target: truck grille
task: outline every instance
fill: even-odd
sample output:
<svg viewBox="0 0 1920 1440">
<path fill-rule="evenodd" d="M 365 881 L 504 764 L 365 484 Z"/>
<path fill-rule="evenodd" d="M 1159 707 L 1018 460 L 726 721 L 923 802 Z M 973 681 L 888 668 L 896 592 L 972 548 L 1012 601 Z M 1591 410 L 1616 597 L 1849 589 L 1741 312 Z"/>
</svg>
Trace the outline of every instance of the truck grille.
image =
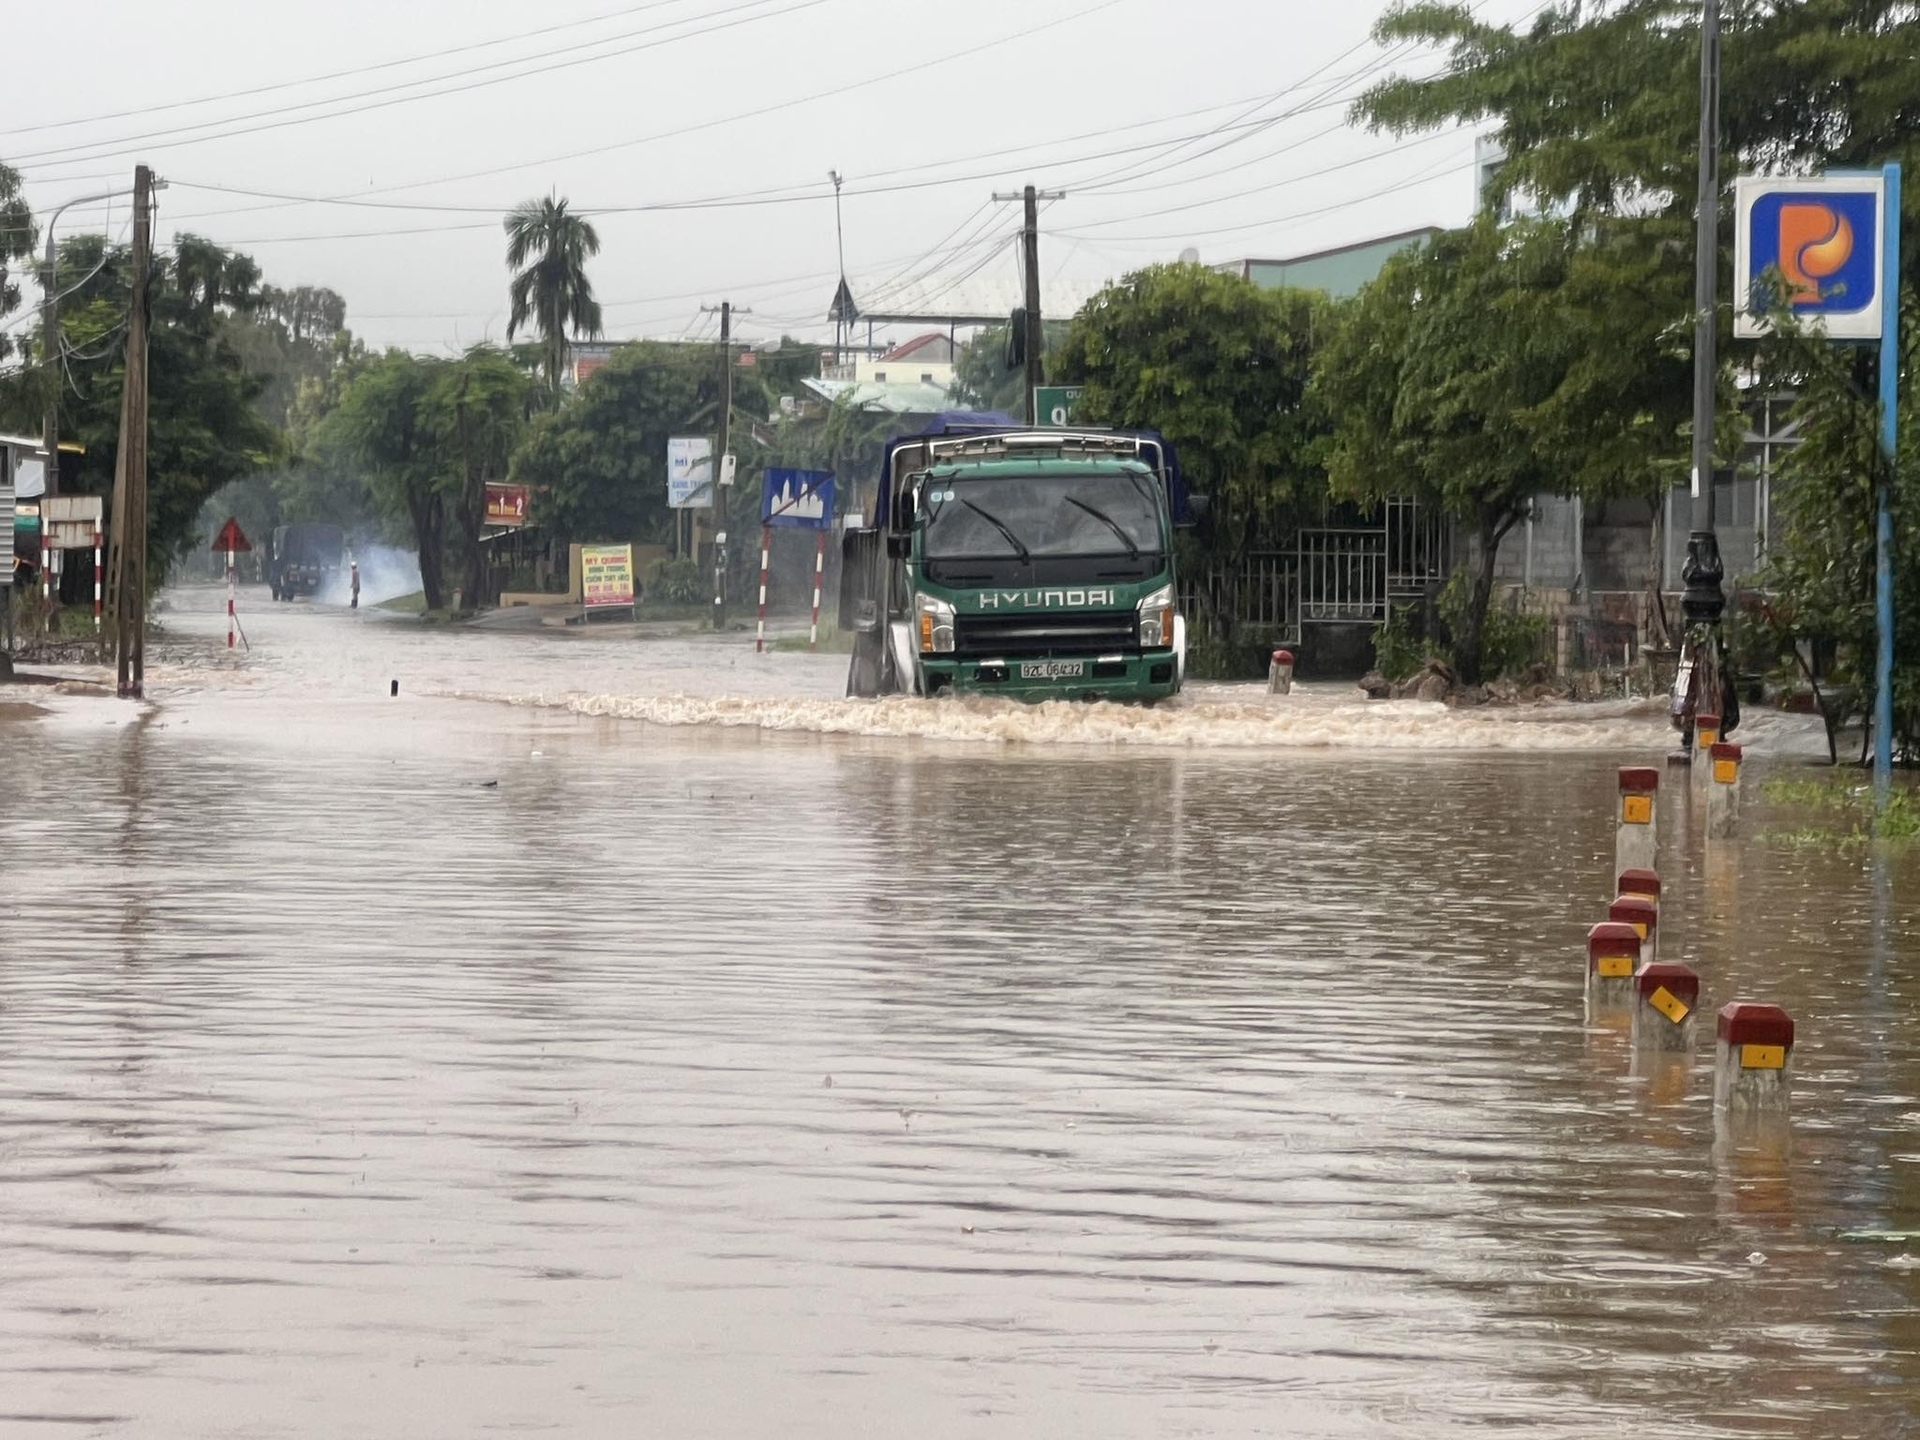
<svg viewBox="0 0 1920 1440">
<path fill-rule="evenodd" d="M 1101 654 L 1138 648 L 1138 616 L 1132 611 L 1070 611 L 1008 615 L 962 614 L 956 619 L 956 653 L 965 656 L 1041 656 Z"/>
</svg>

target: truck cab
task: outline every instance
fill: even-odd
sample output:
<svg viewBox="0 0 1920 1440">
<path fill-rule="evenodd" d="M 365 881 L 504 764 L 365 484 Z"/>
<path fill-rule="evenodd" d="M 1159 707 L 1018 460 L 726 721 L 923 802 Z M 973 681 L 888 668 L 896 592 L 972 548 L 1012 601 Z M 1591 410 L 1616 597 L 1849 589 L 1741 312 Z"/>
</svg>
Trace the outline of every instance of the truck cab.
<svg viewBox="0 0 1920 1440">
<path fill-rule="evenodd" d="M 267 577 L 274 600 L 289 601 L 301 595 L 312 596 L 339 576 L 345 535 L 340 527 L 323 524 L 294 524 L 275 528 L 272 532 L 266 566 Z"/>
<path fill-rule="evenodd" d="M 842 578 L 842 624 L 856 636 L 848 684 L 849 695 L 992 693 L 1025 700 L 1104 699 L 1150 703 L 1178 692 L 1185 676 L 1185 626 L 1178 612 L 1173 540 L 1182 507 L 1194 508 L 1180 489 L 1170 448 L 1156 435 L 1132 432 L 976 427 L 957 422 L 941 433 L 896 439 L 888 448 L 872 528 L 847 532 Z"/>
</svg>

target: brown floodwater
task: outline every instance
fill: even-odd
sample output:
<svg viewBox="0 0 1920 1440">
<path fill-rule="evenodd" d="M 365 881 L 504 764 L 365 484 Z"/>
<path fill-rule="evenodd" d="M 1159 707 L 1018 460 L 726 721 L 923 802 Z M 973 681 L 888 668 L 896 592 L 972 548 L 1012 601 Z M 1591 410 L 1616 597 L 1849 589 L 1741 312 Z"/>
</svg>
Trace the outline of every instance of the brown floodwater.
<svg viewBox="0 0 1920 1440">
<path fill-rule="evenodd" d="M 1150 710 L 844 703 L 839 658 L 752 654 L 751 642 L 431 630 L 373 613 L 242 601 L 253 652 L 228 658 L 216 592 L 170 595 L 145 707 L 65 688 L 0 724 L 9 830 L 0 872 L 0 1435 L 121 1437 L 914 1436 L 1890 1436 L 1910 1433 L 1920 1387 L 1920 1238 L 1920 1022 L 1920 863 L 1767 838 L 1806 821 L 1755 799 L 1742 838 L 1710 854 L 1678 788 L 1663 803 L 1663 956 L 1698 968 L 1707 1011 L 1732 998 L 1778 1000 L 1800 1019 L 1791 1129 L 1715 1139 L 1710 1034 L 1690 1062 L 1636 1072 L 1620 1025 L 1583 1009 L 1583 935 L 1608 898 L 1615 766 L 1659 759 L 1668 736 L 1645 704 L 1467 715 L 1311 687 L 1286 702 L 1223 686 Z M 1819 747 L 1802 722 L 1755 717 L 1750 793 Z"/>
</svg>

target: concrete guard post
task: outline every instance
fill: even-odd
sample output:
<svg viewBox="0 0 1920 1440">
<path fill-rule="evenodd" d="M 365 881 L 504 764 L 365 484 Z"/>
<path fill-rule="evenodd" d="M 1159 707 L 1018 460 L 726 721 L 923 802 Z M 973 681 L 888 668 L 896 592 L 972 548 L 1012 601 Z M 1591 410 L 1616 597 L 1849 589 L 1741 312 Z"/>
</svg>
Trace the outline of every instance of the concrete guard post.
<svg viewBox="0 0 1920 1440">
<path fill-rule="evenodd" d="M 1643 895 L 1623 893 L 1610 904 L 1607 917 L 1610 922 L 1626 924 L 1634 928 L 1642 943 L 1642 958 L 1650 962 L 1658 959 L 1658 907 L 1656 902 Z"/>
<path fill-rule="evenodd" d="M 1622 767 L 1618 773 L 1619 798 L 1617 812 L 1616 849 L 1614 872 L 1616 876 L 1633 869 L 1655 871 L 1657 855 L 1657 806 L 1659 771 L 1651 767 Z"/>
<path fill-rule="evenodd" d="M 1295 660 L 1291 651 L 1284 649 L 1276 649 L 1271 653 L 1268 689 L 1270 695 L 1290 695 Z"/>
<path fill-rule="evenodd" d="M 1690 1047 L 1693 1017 L 1698 1005 L 1700 986 L 1698 974 L 1683 963 L 1654 961 L 1642 964 L 1634 979 L 1636 997 L 1632 1021 L 1632 1040 L 1635 1051 L 1686 1052 Z"/>
<path fill-rule="evenodd" d="M 1707 794 L 1707 834 L 1709 839 L 1731 838 L 1737 831 L 1739 807 L 1739 783 L 1743 752 L 1739 743 L 1717 742 L 1710 748 L 1710 775 Z"/>
<path fill-rule="evenodd" d="M 1640 963 L 1641 937 L 1632 925 L 1604 921 L 1592 927 L 1588 934 L 1587 993 L 1590 1005 L 1596 1008 L 1624 1009 L 1632 1002 L 1635 992 L 1634 977 Z"/>
<path fill-rule="evenodd" d="M 1783 1113 L 1789 1108 L 1789 1086 L 1795 1024 L 1783 1008 L 1767 1003 L 1733 1002 L 1719 1010 L 1716 1026 L 1717 1045 L 1714 1099 L 1716 1111 L 1736 1111 L 1756 1114 Z"/>
<path fill-rule="evenodd" d="M 1691 779 L 1695 790 L 1703 796 L 1706 792 L 1709 766 L 1700 762 L 1707 760 L 1713 746 L 1720 741 L 1721 717 L 1714 713 L 1701 713 L 1696 718 L 1695 726 L 1694 763 Z"/>
</svg>

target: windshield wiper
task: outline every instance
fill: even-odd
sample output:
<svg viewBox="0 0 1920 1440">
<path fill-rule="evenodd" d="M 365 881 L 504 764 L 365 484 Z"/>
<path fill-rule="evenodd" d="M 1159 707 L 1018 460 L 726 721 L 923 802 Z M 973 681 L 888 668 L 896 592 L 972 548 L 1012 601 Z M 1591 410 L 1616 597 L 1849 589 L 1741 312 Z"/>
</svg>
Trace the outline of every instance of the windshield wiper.
<svg viewBox="0 0 1920 1440">
<path fill-rule="evenodd" d="M 1129 559 L 1137 561 L 1141 553 L 1139 546 L 1130 533 L 1103 511 L 1075 496 L 1065 496 L 1066 502 L 1080 509 L 1102 523 L 1116 535 L 1127 548 Z"/>
<path fill-rule="evenodd" d="M 965 497 L 959 497 L 959 502 L 985 519 L 997 529 L 1015 551 L 1022 563 L 1030 563 L 1031 557 L 1029 549 L 1005 523 L 994 515 Z"/>
</svg>

